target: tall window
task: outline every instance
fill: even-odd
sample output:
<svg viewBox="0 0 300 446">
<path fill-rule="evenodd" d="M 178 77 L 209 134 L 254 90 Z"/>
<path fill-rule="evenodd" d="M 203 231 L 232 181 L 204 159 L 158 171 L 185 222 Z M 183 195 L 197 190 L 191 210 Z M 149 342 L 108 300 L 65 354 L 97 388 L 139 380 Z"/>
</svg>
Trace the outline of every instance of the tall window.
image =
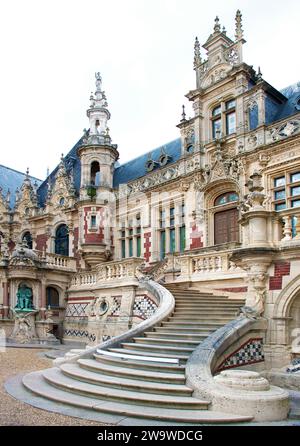
<svg viewBox="0 0 300 446">
<path fill-rule="evenodd" d="M 55 238 L 55 253 L 58 254 L 66 256 L 70 255 L 69 254 L 69 237 L 67 225 L 63 224 L 57 228 Z"/>
<path fill-rule="evenodd" d="M 120 240 L 121 256 L 122 258 L 131 257 L 139 257 L 142 255 L 141 248 L 141 218 L 140 214 L 138 214 L 131 218 L 128 222 L 128 226 L 127 228 L 125 222 L 122 223 L 122 227 L 120 233 Z"/>
<path fill-rule="evenodd" d="M 91 180 L 91 185 L 98 186 L 100 185 L 100 165 L 98 161 L 93 161 L 91 164 L 91 176 L 90 174 Z"/>
<path fill-rule="evenodd" d="M 31 249 L 33 248 L 33 245 L 31 233 L 28 231 L 26 232 L 25 232 L 22 238 L 22 241 L 25 241 L 27 245 L 28 248 Z"/>
<path fill-rule="evenodd" d="M 300 170 L 295 172 L 283 172 L 283 174 L 273 179 L 273 204 L 275 211 L 279 211 L 283 210 L 287 208 L 300 207 Z"/>
<path fill-rule="evenodd" d="M 215 139 L 223 133 L 229 135 L 235 133 L 236 129 L 236 118 L 235 105 L 235 101 L 236 100 L 232 99 L 226 102 L 223 102 L 217 106 L 212 110 L 211 120 L 212 124 L 212 138 Z"/>
<path fill-rule="evenodd" d="M 57 290 L 55 288 L 51 287 L 47 287 L 46 290 L 46 306 L 48 309 L 49 305 L 51 307 L 59 307 L 59 294 Z"/>
<path fill-rule="evenodd" d="M 238 211 L 236 205 L 237 200 L 238 202 L 238 195 L 234 192 L 228 192 L 217 197 L 214 203 L 215 208 L 214 219 L 214 242 L 216 245 L 219 244 L 233 242 L 237 242 L 239 239 Z"/>
<path fill-rule="evenodd" d="M 185 248 L 185 225 L 184 221 L 185 213 L 185 209 L 184 204 L 176 204 L 171 203 L 166 209 L 160 209 L 159 224 L 159 236 L 160 250 L 159 248 L 160 255 L 160 259 L 163 259 L 167 253 L 183 252 Z"/>
</svg>

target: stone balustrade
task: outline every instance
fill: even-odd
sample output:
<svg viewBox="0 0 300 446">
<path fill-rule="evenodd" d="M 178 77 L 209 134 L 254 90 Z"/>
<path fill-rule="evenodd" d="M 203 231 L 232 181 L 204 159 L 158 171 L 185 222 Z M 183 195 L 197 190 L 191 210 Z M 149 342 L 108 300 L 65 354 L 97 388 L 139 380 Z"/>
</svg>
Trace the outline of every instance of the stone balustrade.
<svg viewBox="0 0 300 446">
<path fill-rule="evenodd" d="M 99 264 L 96 268 L 96 271 L 83 272 L 75 274 L 72 279 L 71 284 L 72 287 L 85 286 L 92 286 L 102 284 L 102 286 L 104 282 L 110 283 L 114 283 L 118 284 L 123 281 L 129 280 L 136 281 L 136 275 L 137 267 L 143 263 L 143 259 L 139 258 L 132 258 L 128 259 L 124 259 L 119 261 L 112 261 Z"/>
<path fill-rule="evenodd" d="M 283 224 L 283 232 L 281 242 L 288 242 L 294 240 L 299 240 L 300 238 L 300 208 L 293 208 L 284 211 L 280 213 L 282 218 Z"/>
<path fill-rule="evenodd" d="M 45 267 L 47 268 L 64 270 L 65 271 L 69 271 L 73 272 L 76 271 L 76 260 L 75 258 L 63 256 L 58 254 L 41 252 L 43 251 L 34 250 L 34 252 L 38 255 L 39 259 L 43 262 Z"/>
<path fill-rule="evenodd" d="M 143 259 L 139 258 L 132 258 L 128 259 L 124 259 L 119 261 L 113 261 L 97 265 L 97 275 L 99 281 L 107 281 L 120 280 L 128 278 L 135 278 L 136 274 L 136 270 L 138 266 L 139 266 L 143 263 Z"/>
<path fill-rule="evenodd" d="M 79 273 L 73 276 L 72 278 L 71 285 L 74 286 L 83 286 L 81 285 L 87 286 L 92 285 L 96 285 L 97 281 L 97 274 L 93 272 L 88 272 L 84 273 Z"/>
<path fill-rule="evenodd" d="M 181 272 L 178 280 L 191 280 L 194 278 L 198 280 L 202 277 L 224 275 L 229 274 L 231 275 L 235 273 L 239 274 L 243 274 L 243 271 L 230 261 L 230 257 L 232 253 L 232 250 L 225 250 L 227 251 L 209 252 L 192 255 L 192 253 L 178 257 L 177 262 Z"/>
</svg>

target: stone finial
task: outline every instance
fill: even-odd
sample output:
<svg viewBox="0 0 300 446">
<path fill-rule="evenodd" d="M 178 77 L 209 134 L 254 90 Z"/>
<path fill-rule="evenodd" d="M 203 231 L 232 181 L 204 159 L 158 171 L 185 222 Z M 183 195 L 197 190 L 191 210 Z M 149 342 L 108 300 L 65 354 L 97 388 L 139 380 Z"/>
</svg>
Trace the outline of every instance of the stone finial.
<svg viewBox="0 0 300 446">
<path fill-rule="evenodd" d="M 180 122 L 186 121 L 186 118 L 185 107 L 186 106 L 182 105 L 182 116 L 181 114 L 182 117 Z"/>
<path fill-rule="evenodd" d="M 261 70 L 259 65 L 257 75 L 257 80 L 260 81 L 262 80 L 262 75 Z"/>
<path fill-rule="evenodd" d="M 194 51 L 194 69 L 198 68 L 201 64 L 202 62 L 201 58 L 200 45 L 198 38 L 198 37 L 195 38 Z"/>
<path fill-rule="evenodd" d="M 217 15 L 215 19 L 214 32 L 216 33 L 221 31 L 221 26 L 219 22 L 219 18 Z"/>
<path fill-rule="evenodd" d="M 241 40 L 243 37 L 242 20 L 242 15 L 240 10 L 237 10 L 235 19 L 236 25 L 235 32 L 235 36 L 237 41 Z"/>
<path fill-rule="evenodd" d="M 26 178 L 30 177 L 29 176 L 29 167 L 27 167 L 26 172 Z"/>
</svg>

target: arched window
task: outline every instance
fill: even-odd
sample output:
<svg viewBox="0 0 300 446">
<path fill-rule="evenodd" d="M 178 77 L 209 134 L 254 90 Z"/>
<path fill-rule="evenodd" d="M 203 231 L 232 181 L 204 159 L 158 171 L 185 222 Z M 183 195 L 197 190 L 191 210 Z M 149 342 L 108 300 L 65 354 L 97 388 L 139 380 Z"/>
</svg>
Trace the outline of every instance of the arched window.
<svg viewBox="0 0 300 446">
<path fill-rule="evenodd" d="M 231 202 L 238 201 L 238 194 L 237 194 L 234 192 L 228 192 L 224 194 L 223 194 L 216 198 L 215 202 L 214 203 L 215 206 L 227 204 Z"/>
<path fill-rule="evenodd" d="M 234 192 L 227 192 L 217 197 L 214 202 L 214 206 L 222 206 L 222 210 L 214 213 L 214 244 L 220 244 L 239 241 L 239 235 L 238 212 L 237 208 L 234 203 L 238 201 L 238 194 Z"/>
<path fill-rule="evenodd" d="M 57 228 L 55 238 L 55 254 L 59 254 L 61 255 L 68 256 L 69 254 L 69 237 L 67 225 L 63 224 Z"/>
<path fill-rule="evenodd" d="M 31 249 L 33 248 L 32 237 L 30 232 L 28 231 L 26 232 L 25 232 L 22 238 L 22 241 L 26 242 L 28 248 Z"/>
<path fill-rule="evenodd" d="M 98 186 L 100 185 L 100 165 L 98 161 L 93 161 L 91 164 L 91 185 Z"/>
<path fill-rule="evenodd" d="M 51 307 L 59 307 L 59 294 L 57 290 L 53 287 L 47 287 L 46 290 L 46 308 Z"/>
</svg>

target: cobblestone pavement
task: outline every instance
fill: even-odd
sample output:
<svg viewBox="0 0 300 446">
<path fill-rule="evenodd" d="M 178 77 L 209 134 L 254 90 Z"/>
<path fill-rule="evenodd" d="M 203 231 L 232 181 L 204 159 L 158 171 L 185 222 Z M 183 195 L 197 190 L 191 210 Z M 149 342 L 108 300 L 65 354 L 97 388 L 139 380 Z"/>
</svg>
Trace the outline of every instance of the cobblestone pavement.
<svg viewBox="0 0 300 446">
<path fill-rule="evenodd" d="M 14 399 L 14 398 L 7 394 L 4 388 L 4 384 L 7 379 L 13 376 L 24 372 L 28 372 L 47 368 L 52 366 L 52 361 L 41 357 L 40 353 L 45 350 L 40 349 L 18 348 L 7 348 L 6 352 L 0 353 L 0 425 L 3 426 L 20 426 L 43 425 L 52 426 L 56 425 L 67 426 L 97 426 L 101 425 L 100 423 L 62 415 L 38 409 Z"/>
</svg>

